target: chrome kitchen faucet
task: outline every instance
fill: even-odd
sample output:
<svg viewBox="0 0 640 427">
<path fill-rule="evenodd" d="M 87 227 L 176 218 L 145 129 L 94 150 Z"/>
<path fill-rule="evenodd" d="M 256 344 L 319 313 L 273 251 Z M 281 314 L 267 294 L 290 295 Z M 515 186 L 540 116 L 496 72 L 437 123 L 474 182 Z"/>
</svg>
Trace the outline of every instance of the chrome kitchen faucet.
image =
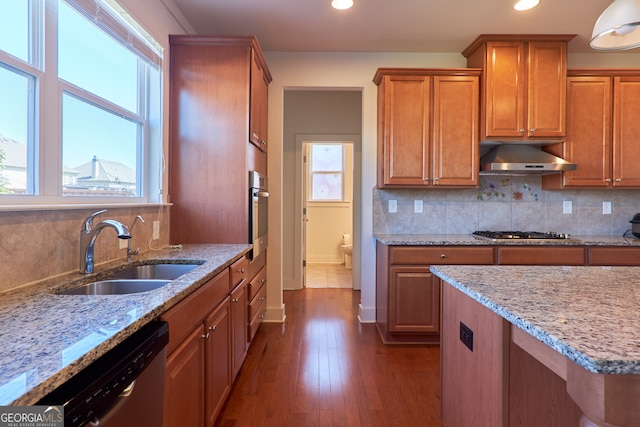
<svg viewBox="0 0 640 427">
<path fill-rule="evenodd" d="M 94 227 L 93 220 L 96 216 L 108 211 L 105 209 L 93 213 L 89 217 L 84 220 L 81 230 L 80 243 L 80 271 L 83 273 L 93 273 L 94 267 L 94 247 L 95 241 L 100 231 L 106 227 L 111 227 L 115 229 L 119 239 L 131 239 L 128 228 L 123 224 L 115 220 L 103 220 Z"/>
</svg>

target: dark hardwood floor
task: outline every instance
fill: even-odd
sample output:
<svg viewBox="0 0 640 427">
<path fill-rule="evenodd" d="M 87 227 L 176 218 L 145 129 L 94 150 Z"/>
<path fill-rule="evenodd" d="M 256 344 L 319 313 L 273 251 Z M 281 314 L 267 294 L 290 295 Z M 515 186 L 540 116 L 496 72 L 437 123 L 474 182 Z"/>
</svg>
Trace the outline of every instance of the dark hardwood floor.
<svg viewBox="0 0 640 427">
<path fill-rule="evenodd" d="M 440 389 L 439 348 L 415 346 L 384 346 L 373 324 L 360 324 L 356 316 L 361 292 L 348 289 L 307 289 L 299 291 L 284 291 L 287 318 L 284 324 L 262 324 L 250 348 L 245 362 L 218 419 L 218 426 L 279 426 L 396 426 L 400 427 L 427 426 L 440 427 Z"/>
</svg>

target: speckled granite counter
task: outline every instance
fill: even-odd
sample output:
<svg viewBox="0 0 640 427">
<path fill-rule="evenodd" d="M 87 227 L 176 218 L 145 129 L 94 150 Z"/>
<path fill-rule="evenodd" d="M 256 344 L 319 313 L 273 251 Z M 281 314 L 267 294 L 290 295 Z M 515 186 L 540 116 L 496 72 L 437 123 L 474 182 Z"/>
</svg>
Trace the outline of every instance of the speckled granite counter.
<svg viewBox="0 0 640 427">
<path fill-rule="evenodd" d="M 78 273 L 74 273 L 51 279 L 29 286 L 0 294 L 0 394 L 0 405 L 26 405 L 33 404 L 147 323 L 160 315 L 250 250 L 251 246 L 243 244 L 185 245 L 182 249 L 154 251 L 136 258 L 131 265 L 168 260 L 179 263 L 197 262 L 203 264 L 157 290 L 127 295 L 55 295 L 55 291 L 96 280 L 120 263 L 96 267 L 97 273 L 85 276 Z"/>
<path fill-rule="evenodd" d="M 600 374 L 640 374 L 640 267 L 570 267 L 524 266 L 453 266 L 442 265 L 430 267 L 433 273 L 454 287 L 589 371 Z"/>
<path fill-rule="evenodd" d="M 505 241 L 497 242 L 475 238 L 471 234 L 465 235 L 431 234 L 375 234 L 374 237 L 379 241 L 387 245 L 433 245 L 437 246 L 454 245 L 477 245 L 481 246 L 494 245 L 561 245 L 606 246 L 636 246 L 640 247 L 640 239 L 633 237 L 585 235 L 587 236 L 571 236 L 571 240 L 535 241 Z"/>
</svg>

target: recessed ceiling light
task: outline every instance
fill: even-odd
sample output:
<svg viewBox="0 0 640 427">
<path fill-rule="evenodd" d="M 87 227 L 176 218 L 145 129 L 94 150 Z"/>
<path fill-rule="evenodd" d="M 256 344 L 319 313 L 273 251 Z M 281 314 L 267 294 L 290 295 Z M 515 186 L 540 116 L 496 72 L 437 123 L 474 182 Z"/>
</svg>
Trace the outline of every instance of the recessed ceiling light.
<svg viewBox="0 0 640 427">
<path fill-rule="evenodd" d="M 521 11 L 530 9 L 538 5 L 540 0 L 520 0 L 515 3 L 514 8 L 516 10 Z"/>
<path fill-rule="evenodd" d="M 331 4 L 333 8 L 341 10 L 348 9 L 352 7 L 353 5 L 353 0 L 332 0 Z"/>
</svg>

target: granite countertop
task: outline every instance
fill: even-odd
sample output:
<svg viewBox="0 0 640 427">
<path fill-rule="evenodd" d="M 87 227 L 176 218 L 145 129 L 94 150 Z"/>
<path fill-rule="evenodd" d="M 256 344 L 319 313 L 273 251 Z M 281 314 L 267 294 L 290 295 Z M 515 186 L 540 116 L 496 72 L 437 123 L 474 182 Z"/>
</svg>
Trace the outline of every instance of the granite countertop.
<svg viewBox="0 0 640 427">
<path fill-rule="evenodd" d="M 602 236 L 596 235 L 574 236 L 567 240 L 529 240 L 525 241 L 517 240 L 497 242 L 483 239 L 478 239 L 470 234 L 375 234 L 374 237 L 379 241 L 387 245 L 414 245 L 423 246 L 470 245 L 485 246 L 506 245 L 531 246 L 550 245 L 599 246 L 635 246 L 640 247 L 640 239 L 630 236 L 626 237 L 620 236 Z"/>
<path fill-rule="evenodd" d="M 510 322 L 591 372 L 602 374 L 640 374 L 640 267 L 595 267 L 513 266 L 462 266 L 441 265 L 430 267 L 434 274 Z"/>
<path fill-rule="evenodd" d="M 31 405 L 87 366 L 93 361 L 188 295 L 249 251 L 252 246 L 245 244 L 212 244 L 208 245 L 185 245 L 180 249 L 169 249 L 152 251 L 135 258 L 131 265 L 168 261 L 176 263 L 202 263 L 198 267 L 159 289 L 146 292 L 124 295 L 58 295 L 53 292 L 99 279 L 108 271 L 123 265 L 123 261 L 96 267 L 97 272 L 90 275 L 71 273 L 0 294 L 0 405 Z"/>
</svg>

